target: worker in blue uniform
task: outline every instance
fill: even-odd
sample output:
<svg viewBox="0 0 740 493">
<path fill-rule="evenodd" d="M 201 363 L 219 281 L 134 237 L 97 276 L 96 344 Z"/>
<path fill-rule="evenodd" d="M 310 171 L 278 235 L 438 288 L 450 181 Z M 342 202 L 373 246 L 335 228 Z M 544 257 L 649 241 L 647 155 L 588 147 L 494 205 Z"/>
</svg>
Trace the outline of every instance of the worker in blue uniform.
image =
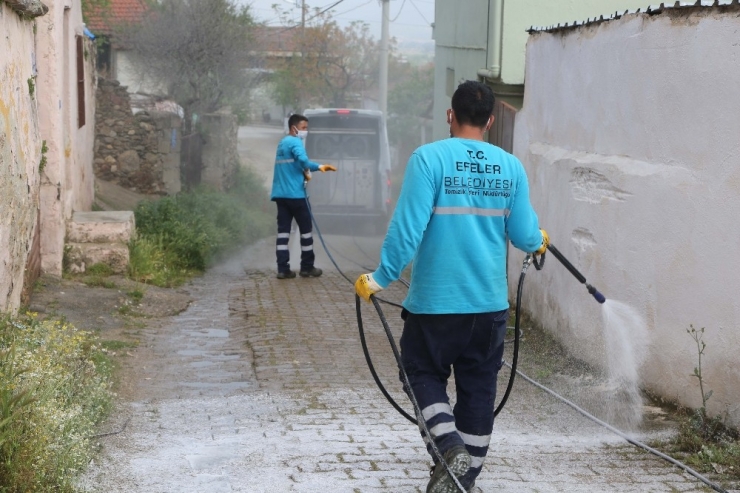
<svg viewBox="0 0 740 493">
<path fill-rule="evenodd" d="M 277 238 L 276 243 L 277 279 L 288 279 L 297 277 L 295 272 L 290 269 L 289 240 L 292 221 L 296 220 L 300 232 L 301 260 L 299 274 L 303 277 L 318 277 L 322 275 L 322 270 L 314 266 L 315 255 L 313 249 L 312 222 L 304 183 L 311 178 L 310 171 L 337 171 L 336 167 L 326 164 L 320 164 L 310 161 L 305 150 L 304 143 L 308 129 L 308 118 L 299 114 L 292 114 L 288 120 L 289 132 L 279 143 L 276 153 L 271 198 L 277 204 Z"/>
<path fill-rule="evenodd" d="M 365 299 L 387 287 L 413 259 L 410 287 L 403 305 L 404 328 L 400 342 L 402 363 L 426 424 L 432 436 L 423 436 L 430 454 L 429 438 L 433 439 L 451 469 L 465 488 L 472 491 L 488 450 L 493 426 L 497 375 L 502 363 L 509 304 L 506 268 L 507 237 L 517 249 L 543 254 L 549 242 L 547 234 L 539 228 L 537 216 L 530 203 L 528 180 L 522 164 L 517 158 L 484 140 L 485 133 L 493 123 L 494 94 L 489 87 L 477 81 L 466 81 L 458 86 L 447 114 L 451 138 L 420 146 L 409 159 L 400 195 L 381 250 L 380 263 L 375 272 L 361 275 L 355 284 L 356 292 Z M 426 493 L 457 493 L 454 481 L 441 464 L 435 464 Z M 445 389 L 452 370 L 455 376 L 457 400 L 453 410 Z"/>
</svg>

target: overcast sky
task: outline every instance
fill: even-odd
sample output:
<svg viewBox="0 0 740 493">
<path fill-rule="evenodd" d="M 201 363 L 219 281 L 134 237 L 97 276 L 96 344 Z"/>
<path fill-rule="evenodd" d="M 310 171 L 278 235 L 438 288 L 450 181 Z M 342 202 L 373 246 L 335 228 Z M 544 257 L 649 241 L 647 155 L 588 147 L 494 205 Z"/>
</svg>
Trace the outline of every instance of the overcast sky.
<svg viewBox="0 0 740 493">
<path fill-rule="evenodd" d="M 434 21 L 434 0 L 390 0 L 390 36 L 396 38 L 400 41 L 431 41 L 432 30 L 431 25 Z M 379 0 L 342 0 L 331 11 L 334 18 L 343 26 L 354 20 L 361 20 L 368 24 L 372 34 L 376 39 L 380 39 L 381 23 L 381 5 Z M 271 5 L 276 4 L 289 9 L 293 6 L 296 21 L 300 22 L 300 7 L 295 8 L 296 1 L 300 4 L 301 0 L 241 0 L 251 6 L 253 15 L 260 21 L 266 21 L 270 25 L 279 25 L 279 21 Z M 323 9 L 329 7 L 338 0 L 305 0 L 310 12 L 316 7 Z"/>
</svg>

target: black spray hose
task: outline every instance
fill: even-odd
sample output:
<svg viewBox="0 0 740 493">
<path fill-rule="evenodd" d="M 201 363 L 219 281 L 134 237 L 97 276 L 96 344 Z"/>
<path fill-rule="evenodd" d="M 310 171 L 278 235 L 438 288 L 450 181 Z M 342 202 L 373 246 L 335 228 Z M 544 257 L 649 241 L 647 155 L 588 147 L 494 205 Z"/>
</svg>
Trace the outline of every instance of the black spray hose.
<svg viewBox="0 0 740 493">
<path fill-rule="evenodd" d="M 616 428 L 594 416 L 571 401 L 558 394 L 525 375 L 521 371 L 516 370 L 518 374 L 528 382 L 561 401 L 591 420 L 618 435 L 631 444 L 636 446 L 661 458 L 682 469 L 695 477 L 717 492 L 722 493 L 729 493 L 694 470 L 677 460 L 641 442 L 630 437 Z"/>
<path fill-rule="evenodd" d="M 339 267 L 332 255 L 330 253 L 325 243 L 319 227 L 312 212 L 308 196 L 306 196 L 306 201 L 313 224 L 316 229 L 321 243 L 330 260 L 339 273 L 351 284 L 354 285 L 354 282 L 348 277 L 347 277 Z M 385 303 L 399 308 L 403 308 L 402 305 L 380 298 L 378 300 Z"/>
<path fill-rule="evenodd" d="M 516 369 L 516 365 L 510 365 L 511 371 L 517 373 L 528 382 L 558 399 L 593 421 L 620 436 L 628 442 L 677 466 L 698 479 L 719 493 L 727 493 L 727 491 L 686 465 L 675 459 L 639 441 L 634 439 L 612 426 L 589 413 L 574 403 L 525 375 Z M 553 254 L 580 283 L 585 284 L 589 293 L 601 304 L 605 303 L 606 299 L 597 289 L 587 283 L 586 279 L 564 256 L 554 245 L 549 244 L 548 248 Z M 516 310 L 518 322 L 521 299 L 521 285 L 525 268 L 520 279 L 520 285 L 517 293 Z M 534 264 L 537 270 L 543 269 L 546 254 L 542 253 L 538 262 L 537 258 L 533 258 Z M 517 355 L 515 351 L 515 362 Z"/>
<path fill-rule="evenodd" d="M 504 394 L 499 404 L 494 411 L 494 418 L 497 417 L 507 401 L 512 390 L 516 374 L 516 370 L 518 362 L 520 340 L 521 338 L 520 323 L 521 301 L 524 282 L 527 269 L 534 259 L 534 255 L 528 254 L 525 258 L 520 275 L 518 284 L 515 309 L 514 336 L 514 345 L 511 365 L 506 364 L 511 368 L 509 380 Z"/>
<path fill-rule="evenodd" d="M 371 373 L 380 390 L 397 411 L 407 419 L 420 427 L 429 441 L 430 446 L 436 458 L 443 466 L 454 483 L 459 492 L 466 493 L 466 489 L 461 484 L 440 452 L 434 441 L 425 421 L 421 418 L 416 420 L 403 410 L 393 399 L 382 384 L 372 364 L 364 334 L 361 315 L 361 301 L 359 295 L 356 295 L 356 307 L 358 324 L 363 351 Z M 421 410 L 413 392 L 407 375 L 403 367 L 401 357 L 390 329 L 380 306 L 379 300 L 402 309 L 402 305 L 381 299 L 373 295 L 371 299 L 378 313 L 387 336 L 402 377 L 403 383 L 417 416 L 421 417 Z M 324 249 L 336 269 L 350 284 L 354 284 L 341 270 L 326 246 L 317 223 L 311 211 L 310 203 L 307 196 L 306 200 L 312 220 Z M 404 283 L 408 288 L 408 283 Z"/>
<path fill-rule="evenodd" d="M 520 322 L 520 318 L 521 300 L 525 274 L 527 269 L 532 262 L 533 256 L 527 254 L 519 280 L 517 294 L 517 300 L 515 312 L 514 335 L 514 347 L 511 366 L 513 369 L 510 373 L 509 379 L 505 393 L 494 412 L 494 417 L 497 417 L 507 401 L 513 387 L 515 378 L 521 337 Z M 358 304 L 357 309 L 357 319 L 361 344 L 367 365 L 376 384 L 388 401 L 402 416 L 415 425 L 418 425 L 418 421 L 405 412 L 395 400 L 390 395 L 380 380 L 374 367 L 366 341 L 360 306 Z M 385 327 L 386 322 L 384 314 L 381 308 L 376 303 L 376 308 L 379 316 Z M 387 331 L 390 344 L 393 346 L 395 342 L 391 333 Z M 373 295 L 373 299 L 381 300 Z M 395 306 L 399 306 L 392 303 L 385 302 Z"/>
<path fill-rule="evenodd" d="M 382 311 L 378 301 L 373 294 L 370 298 L 381 320 L 384 329 L 392 349 L 406 392 L 412 403 L 416 415 L 418 419 L 414 420 L 409 416 L 393 402 L 395 408 L 408 419 L 416 422 L 424 433 L 426 437 L 434 455 L 443 466 L 455 484 L 459 492 L 466 493 L 466 490 L 453 472 L 436 445 L 425 421 L 422 417 L 421 409 L 411 387 L 410 381 L 402 363 L 401 356 L 392 333 Z M 356 294 L 356 307 L 358 323 L 361 327 L 361 298 Z M 381 384 L 373 370 L 373 375 L 376 379 L 376 383 Z M 381 386 L 381 388 L 388 399 L 392 401 L 387 393 Z"/>
<path fill-rule="evenodd" d="M 404 417 L 413 424 L 418 426 L 418 421 L 407 413 L 393 398 L 388 392 L 382 383 L 375 369 L 370 356 L 365 336 L 361 313 L 361 305 L 359 296 L 356 295 L 356 312 L 361 344 L 365 358 L 372 376 L 376 384 L 391 405 Z M 385 328 L 387 322 L 381 309 L 376 306 L 380 318 Z M 394 345 L 392 334 L 388 336 Z"/>
<path fill-rule="evenodd" d="M 586 279 L 563 255 L 553 244 L 549 244 L 547 248 L 566 268 L 580 283 L 585 284 L 589 293 L 602 305 L 606 300 L 603 294 L 602 294 L 594 287 L 587 283 Z M 544 257 L 542 261 L 544 264 Z"/>
<path fill-rule="evenodd" d="M 504 395 L 494 415 L 498 415 L 509 396 L 513 386 L 514 376 L 518 374 L 530 383 L 565 403 L 583 415 L 618 435 L 629 443 L 645 450 L 665 460 L 689 473 L 719 493 L 729 493 L 696 471 L 677 460 L 628 436 L 617 429 L 592 415 L 575 404 L 520 372 L 517 367 L 520 338 L 520 323 L 521 303 L 524 279 L 529 264 L 533 263 L 538 271 L 544 266 L 545 258 L 544 254 L 539 257 L 532 255 L 526 255 L 518 283 L 515 311 L 515 328 L 514 351 L 511 364 L 503 362 L 511 371 L 510 380 Z M 377 385 L 385 397 L 400 414 L 418 427 L 420 423 L 403 410 L 393 399 L 382 384 L 372 363 L 365 337 L 362 323 L 360 298 L 356 294 L 356 310 L 361 343 L 369 369 Z M 588 291 L 600 303 L 604 303 L 605 297 L 586 282 L 586 278 L 551 244 L 547 247 L 558 259 L 582 284 L 586 284 Z M 407 375 L 403 369 L 399 354 L 393 337 L 378 301 L 383 301 L 372 295 L 371 299 L 378 313 L 404 379 L 404 386 L 410 389 Z M 432 450 L 443 465 L 461 492 L 465 492 L 434 443 L 430 438 Z M 328 250 L 313 215 L 311 216 L 325 251 L 340 274 L 351 283 L 350 279 L 341 271 Z M 418 416 L 418 404 L 412 392 L 408 392 Z M 422 418 L 422 425 L 427 437 L 431 436 Z M 400 305 L 386 301 L 386 303 L 399 307 Z"/>
</svg>

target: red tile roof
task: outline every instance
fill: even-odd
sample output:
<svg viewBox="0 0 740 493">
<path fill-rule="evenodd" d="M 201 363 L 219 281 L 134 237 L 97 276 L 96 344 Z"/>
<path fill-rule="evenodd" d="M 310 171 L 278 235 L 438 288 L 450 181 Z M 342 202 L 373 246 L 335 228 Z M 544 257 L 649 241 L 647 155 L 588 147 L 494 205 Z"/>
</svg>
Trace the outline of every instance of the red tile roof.
<svg viewBox="0 0 740 493">
<path fill-rule="evenodd" d="M 86 12 L 86 23 L 88 28 L 96 35 L 109 35 L 113 33 L 116 26 L 139 22 L 147 10 L 147 8 L 143 0 L 109 0 L 108 6 L 102 7 L 95 7 L 90 12 Z"/>
</svg>

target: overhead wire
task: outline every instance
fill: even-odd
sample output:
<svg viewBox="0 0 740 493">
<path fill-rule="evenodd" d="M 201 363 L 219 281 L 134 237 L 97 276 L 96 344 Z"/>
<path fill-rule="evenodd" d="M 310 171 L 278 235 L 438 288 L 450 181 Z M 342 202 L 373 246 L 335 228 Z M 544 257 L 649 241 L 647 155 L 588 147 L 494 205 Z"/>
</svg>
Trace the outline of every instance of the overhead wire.
<svg viewBox="0 0 740 493">
<path fill-rule="evenodd" d="M 396 21 L 402 12 L 406 2 L 406 0 L 403 0 L 403 2 L 398 12 L 394 18 L 393 19 L 389 19 L 389 23 L 390 21 L 392 23 Z"/>
<path fill-rule="evenodd" d="M 348 13 L 358 9 L 367 5 L 374 2 L 376 0 L 369 0 L 365 2 L 352 8 L 332 15 L 335 17 L 337 17 Z M 366 21 L 362 20 L 364 21 L 362 22 L 368 22 Z"/>
<path fill-rule="evenodd" d="M 318 17 L 337 6 L 346 0 L 337 0 L 337 1 L 325 8 L 321 10 L 309 18 L 305 19 L 305 22 L 308 22 Z M 268 36 L 273 36 L 278 35 L 291 30 L 301 27 L 301 24 L 299 23 L 281 30 L 270 33 L 268 33 Z"/>
<path fill-rule="evenodd" d="M 414 0 L 410 0 L 411 5 L 415 8 L 421 17 L 427 24 L 427 25 L 431 26 L 432 24 L 424 15 L 422 12 L 414 2 Z"/>
</svg>

